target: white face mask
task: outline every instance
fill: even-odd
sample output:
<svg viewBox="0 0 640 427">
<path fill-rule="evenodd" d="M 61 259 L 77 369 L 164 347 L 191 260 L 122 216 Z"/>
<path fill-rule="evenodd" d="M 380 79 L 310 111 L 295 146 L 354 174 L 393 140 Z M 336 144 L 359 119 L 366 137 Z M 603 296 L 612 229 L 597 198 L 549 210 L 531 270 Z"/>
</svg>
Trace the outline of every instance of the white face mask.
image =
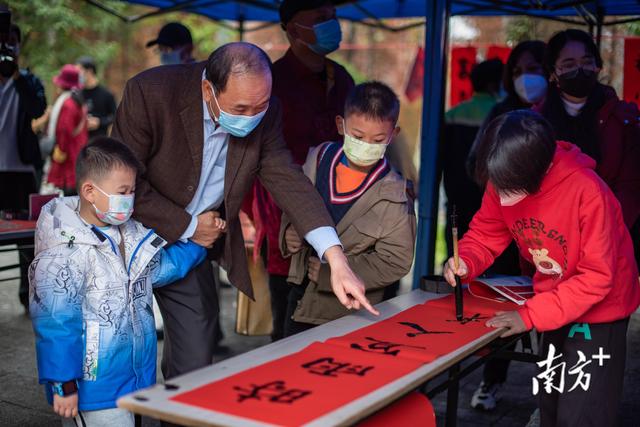
<svg viewBox="0 0 640 427">
<path fill-rule="evenodd" d="M 365 167 L 373 165 L 383 158 L 391 138 L 385 144 L 373 144 L 358 139 L 350 135 L 346 131 L 346 126 L 344 121 L 343 123 L 344 139 L 343 146 L 343 150 L 348 160 L 356 165 Z"/>
<path fill-rule="evenodd" d="M 96 204 L 92 204 L 95 210 L 97 218 L 102 222 L 113 225 L 120 225 L 127 221 L 132 215 L 134 204 L 134 194 L 120 195 L 119 194 L 113 195 L 108 194 L 94 184 L 93 186 L 109 198 L 108 206 L 108 210 L 103 212 L 94 205 Z"/>
<path fill-rule="evenodd" d="M 586 102 L 576 103 L 568 101 L 563 98 L 562 99 L 563 103 L 565 107 L 565 110 L 570 116 L 575 117 L 579 115 Z"/>
<path fill-rule="evenodd" d="M 502 192 L 498 192 L 501 206 L 513 206 L 515 205 L 527 197 L 527 193 L 523 192 L 509 193 Z"/>
<path fill-rule="evenodd" d="M 514 88 L 519 97 L 524 101 L 530 104 L 535 104 L 542 100 L 546 94 L 548 84 L 545 77 L 537 74 L 525 74 L 527 73 L 521 75 L 514 80 Z"/>
</svg>

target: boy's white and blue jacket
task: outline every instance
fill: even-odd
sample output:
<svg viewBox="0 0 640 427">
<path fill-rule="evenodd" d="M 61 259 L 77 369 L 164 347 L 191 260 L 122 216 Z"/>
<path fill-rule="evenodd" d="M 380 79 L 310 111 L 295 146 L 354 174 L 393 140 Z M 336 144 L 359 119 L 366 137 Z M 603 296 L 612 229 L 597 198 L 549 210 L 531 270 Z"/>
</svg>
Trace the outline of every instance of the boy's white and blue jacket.
<svg viewBox="0 0 640 427">
<path fill-rule="evenodd" d="M 152 288 L 165 285 L 184 277 L 195 266 L 204 260 L 206 253 L 205 249 L 193 243 L 177 243 L 163 249 L 167 242 L 135 220 L 130 220 L 118 227 L 123 240 L 124 256 L 120 254 L 119 245 L 108 235 L 82 221 L 78 213 L 79 197 L 67 197 L 53 200 L 43 207 L 37 226 L 35 241 L 35 258 L 29 269 L 30 295 L 30 312 L 35 333 L 39 382 L 45 386 L 49 402 L 52 397 L 50 382 L 63 382 L 78 379 L 79 410 L 96 410 L 115 407 L 117 397 L 154 384 L 156 380 L 156 334 L 152 304 Z"/>
</svg>

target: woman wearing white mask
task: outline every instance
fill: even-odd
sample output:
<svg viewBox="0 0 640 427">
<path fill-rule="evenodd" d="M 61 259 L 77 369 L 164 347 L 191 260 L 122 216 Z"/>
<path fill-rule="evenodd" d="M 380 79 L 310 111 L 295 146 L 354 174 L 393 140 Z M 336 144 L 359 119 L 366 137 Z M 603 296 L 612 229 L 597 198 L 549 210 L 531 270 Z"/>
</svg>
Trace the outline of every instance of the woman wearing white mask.
<svg viewBox="0 0 640 427">
<path fill-rule="evenodd" d="M 477 135 L 481 135 L 488 124 L 499 115 L 518 109 L 527 109 L 542 101 L 546 94 L 548 83 L 543 61 L 545 46 L 544 42 L 536 40 L 522 41 L 511 51 L 503 72 L 503 86 L 507 95 L 504 100 L 497 104 L 486 118 Z M 476 151 L 479 140 L 477 136 L 470 152 L 467 165 L 470 177 L 475 177 L 475 165 Z"/>
<path fill-rule="evenodd" d="M 507 94 L 506 98 L 495 106 L 483 123 L 468 157 L 467 166 L 469 175 L 475 179 L 476 161 L 476 152 L 480 138 L 486 128 L 491 121 L 502 114 L 519 109 L 528 109 L 544 99 L 547 91 L 547 78 L 543 64 L 545 45 L 543 41 L 532 40 L 519 43 L 510 54 L 503 72 L 503 85 Z M 495 409 L 500 396 L 500 390 L 507 378 L 508 367 L 510 362 L 505 359 L 491 359 L 485 364 L 482 381 L 472 397 L 471 407 L 489 411 Z M 519 270 L 521 264 L 516 246 L 512 243 L 484 274 L 491 275 L 504 275 L 525 274 Z M 506 203 L 517 201 L 516 197 Z"/>
</svg>

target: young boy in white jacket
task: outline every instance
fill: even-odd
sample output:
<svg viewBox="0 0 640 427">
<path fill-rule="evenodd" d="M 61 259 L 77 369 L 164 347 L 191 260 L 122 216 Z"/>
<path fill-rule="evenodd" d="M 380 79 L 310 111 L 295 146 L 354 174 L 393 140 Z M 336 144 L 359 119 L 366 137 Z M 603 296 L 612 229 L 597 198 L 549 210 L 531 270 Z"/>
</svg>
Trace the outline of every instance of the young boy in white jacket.
<svg viewBox="0 0 640 427">
<path fill-rule="evenodd" d="M 35 258 L 29 269 L 30 289 L 30 311 L 35 332 L 39 382 L 45 385 L 47 397 L 55 412 L 61 416 L 63 426 L 134 426 L 133 414 L 116 407 L 116 401 L 120 396 L 154 384 L 156 377 L 156 334 L 152 305 L 152 288 L 165 285 L 183 277 L 206 257 L 205 249 L 191 242 L 179 242 L 167 248 L 163 239 L 130 217 L 133 211 L 135 184 L 139 163 L 128 147 L 114 139 L 102 137 L 84 147 L 78 156 L 76 168 L 78 196 L 54 199 L 44 207 L 37 225 L 35 244 Z"/>
</svg>

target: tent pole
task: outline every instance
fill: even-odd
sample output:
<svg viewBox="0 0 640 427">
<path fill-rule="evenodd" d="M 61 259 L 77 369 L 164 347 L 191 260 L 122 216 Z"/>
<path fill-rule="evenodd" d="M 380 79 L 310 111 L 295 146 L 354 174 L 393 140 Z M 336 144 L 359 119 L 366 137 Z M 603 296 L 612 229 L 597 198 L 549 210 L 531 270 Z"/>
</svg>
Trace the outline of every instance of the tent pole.
<svg viewBox="0 0 640 427">
<path fill-rule="evenodd" d="M 422 276 L 433 273 L 434 268 L 435 242 L 437 226 L 438 198 L 438 161 L 441 125 L 444 103 L 446 75 L 448 32 L 450 9 L 450 0 L 425 0 L 426 6 L 425 50 L 423 106 L 420 153 L 420 173 L 418 223 L 418 229 L 413 287 L 418 288 Z"/>
<path fill-rule="evenodd" d="M 244 16 L 240 16 L 238 22 L 238 41 L 242 42 L 243 40 L 244 42 L 245 26 L 245 21 Z"/>
<path fill-rule="evenodd" d="M 604 11 L 599 7 L 596 12 L 596 44 L 599 51 L 601 50 L 601 45 L 602 33 L 604 18 Z"/>
</svg>

